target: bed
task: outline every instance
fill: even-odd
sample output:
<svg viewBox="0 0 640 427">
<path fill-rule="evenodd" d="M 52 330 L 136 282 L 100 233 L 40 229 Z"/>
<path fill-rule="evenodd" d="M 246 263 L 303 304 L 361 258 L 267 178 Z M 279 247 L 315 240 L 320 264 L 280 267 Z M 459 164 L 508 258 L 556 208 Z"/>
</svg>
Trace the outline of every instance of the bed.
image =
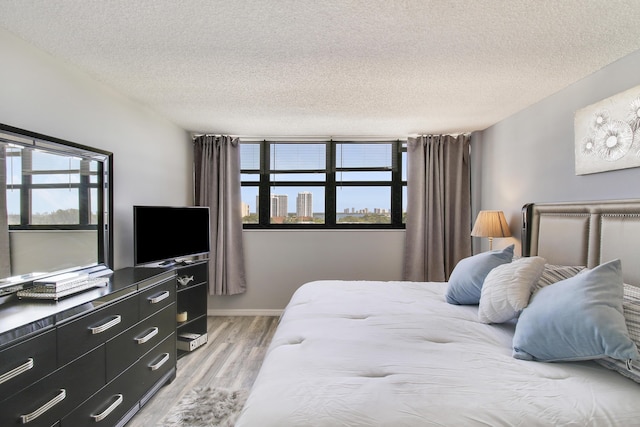
<svg viewBox="0 0 640 427">
<path fill-rule="evenodd" d="M 317 281 L 301 285 L 286 308 L 257 378 L 236 426 L 540 426 L 559 425 L 625 426 L 640 425 L 640 389 L 633 364 L 638 357 L 633 318 L 626 316 L 640 296 L 634 293 L 640 283 L 640 199 L 578 203 L 528 204 L 523 209 L 522 257 L 487 270 L 480 298 L 487 298 L 496 283 L 500 283 L 498 271 L 524 271 L 521 265 L 538 265 L 533 283 L 528 289 L 526 307 L 509 307 L 519 314 L 510 319 L 492 322 L 478 320 L 487 312 L 485 299 L 477 304 L 455 304 L 448 300 L 464 269 L 454 272 L 449 283 L 342 281 Z M 607 347 L 596 363 L 590 353 L 552 358 L 537 350 L 550 343 L 527 342 L 527 329 L 554 323 L 555 312 L 578 312 L 569 328 L 579 326 L 592 306 L 581 307 L 582 298 L 572 295 L 580 309 L 561 301 L 558 292 L 573 288 L 576 295 L 592 286 L 620 302 L 597 307 L 608 315 L 605 327 L 621 321 L 613 310 L 618 311 L 624 325 L 613 332 L 604 328 L 595 345 L 618 333 L 630 340 Z M 545 285 L 540 282 L 555 267 L 577 270 Z M 570 329 L 569 344 L 583 332 Z M 554 319 L 535 318 L 536 309 Z M 562 346 L 552 340 L 550 353 Z M 612 277 L 610 286 L 603 290 L 601 285 Z M 542 340 L 552 333 L 542 328 Z M 507 249 L 494 251 L 504 255 Z"/>
</svg>

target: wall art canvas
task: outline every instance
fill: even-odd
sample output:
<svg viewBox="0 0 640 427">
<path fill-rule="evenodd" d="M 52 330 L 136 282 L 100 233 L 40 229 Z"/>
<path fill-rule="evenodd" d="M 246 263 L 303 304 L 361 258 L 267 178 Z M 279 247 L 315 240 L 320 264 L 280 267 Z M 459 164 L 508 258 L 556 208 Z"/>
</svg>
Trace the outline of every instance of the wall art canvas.
<svg viewBox="0 0 640 427">
<path fill-rule="evenodd" d="M 578 110 L 575 115 L 575 175 L 581 175 L 640 166 L 640 86 L 631 89 Z"/>
</svg>

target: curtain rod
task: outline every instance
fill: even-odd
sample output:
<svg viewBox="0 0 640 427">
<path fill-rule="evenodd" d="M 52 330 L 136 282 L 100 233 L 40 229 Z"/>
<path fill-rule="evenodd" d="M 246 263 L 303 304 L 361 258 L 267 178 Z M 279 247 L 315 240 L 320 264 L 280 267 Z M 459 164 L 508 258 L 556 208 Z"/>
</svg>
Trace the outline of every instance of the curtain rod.
<svg viewBox="0 0 640 427">
<path fill-rule="evenodd" d="M 278 136 L 270 135 L 266 136 L 246 135 L 228 135 L 234 138 L 240 138 L 242 141 L 253 142 L 268 140 L 266 141 L 281 141 L 285 142 L 292 141 L 308 142 L 315 141 L 326 141 L 330 140 L 337 141 L 386 141 L 405 140 L 412 137 L 416 137 L 428 134 L 413 134 L 409 135 L 398 136 L 386 135 L 348 135 L 328 136 L 294 135 Z M 452 136 L 465 135 L 469 135 L 471 132 L 459 132 L 461 133 L 443 134 Z M 192 133 L 192 138 L 212 134 L 206 133 Z"/>
<path fill-rule="evenodd" d="M 233 135 L 233 137 L 237 137 L 242 141 L 254 142 L 257 141 L 275 141 L 292 142 L 299 141 L 303 142 L 320 141 L 327 141 L 331 140 L 336 141 L 387 141 L 406 140 L 408 136 L 327 136 L 270 136 L 262 137 L 242 135 Z"/>
<path fill-rule="evenodd" d="M 234 138 L 239 138 L 245 141 L 261 141 L 265 140 L 282 141 L 314 141 L 341 140 L 349 141 L 356 140 L 361 141 L 384 140 L 403 140 L 411 136 L 388 136 L 374 135 L 370 136 L 364 135 L 339 136 L 307 135 L 269 135 L 265 136 L 247 135 L 228 135 Z M 208 133 L 192 133 L 193 138 L 205 135 L 213 135 Z"/>
</svg>

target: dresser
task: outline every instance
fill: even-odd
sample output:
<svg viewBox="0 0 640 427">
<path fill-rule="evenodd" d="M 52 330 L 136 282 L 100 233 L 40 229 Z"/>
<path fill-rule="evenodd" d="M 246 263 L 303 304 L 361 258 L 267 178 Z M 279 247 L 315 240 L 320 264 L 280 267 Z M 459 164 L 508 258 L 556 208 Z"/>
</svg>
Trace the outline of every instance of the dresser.
<svg viewBox="0 0 640 427">
<path fill-rule="evenodd" d="M 120 426 L 125 424 L 155 393 L 162 386 L 176 377 L 176 271 L 157 268 L 126 268 L 121 270 L 92 273 L 109 277 L 109 285 L 85 291 L 56 301 L 20 300 L 13 295 L 0 300 L 0 426 L 16 425 L 69 427 L 88 426 Z"/>
</svg>

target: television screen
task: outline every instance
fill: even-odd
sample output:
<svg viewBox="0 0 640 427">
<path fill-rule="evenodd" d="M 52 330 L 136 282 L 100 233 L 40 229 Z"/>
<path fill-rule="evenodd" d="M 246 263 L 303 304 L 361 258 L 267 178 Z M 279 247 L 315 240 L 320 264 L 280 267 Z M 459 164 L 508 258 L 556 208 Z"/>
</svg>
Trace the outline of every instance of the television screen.
<svg viewBox="0 0 640 427">
<path fill-rule="evenodd" d="M 170 263 L 175 262 L 180 258 L 204 254 L 210 251 L 209 216 L 209 207 L 176 207 L 154 206 L 134 206 L 134 264 L 137 265 L 163 261 Z"/>
</svg>

